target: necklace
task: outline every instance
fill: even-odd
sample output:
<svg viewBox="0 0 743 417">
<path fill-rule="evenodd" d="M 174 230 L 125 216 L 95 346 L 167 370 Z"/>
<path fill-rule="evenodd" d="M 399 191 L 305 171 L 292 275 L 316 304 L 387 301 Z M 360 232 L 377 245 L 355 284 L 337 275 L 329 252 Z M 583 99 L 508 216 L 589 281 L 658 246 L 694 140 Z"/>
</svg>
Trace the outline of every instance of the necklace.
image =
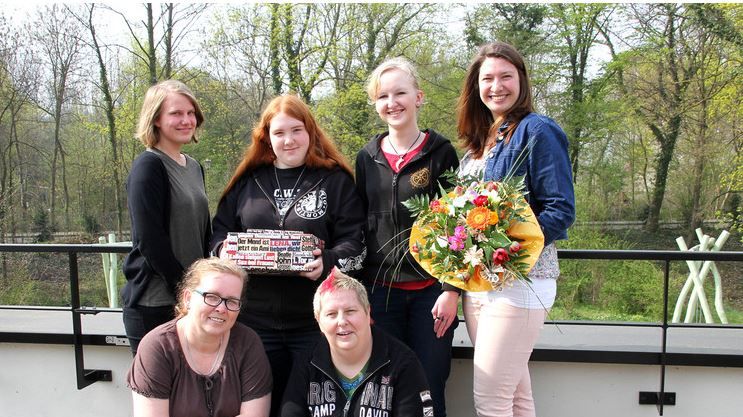
<svg viewBox="0 0 743 417">
<path fill-rule="evenodd" d="M 278 199 L 276 202 L 276 205 L 280 216 L 282 216 L 287 212 L 294 200 L 295 196 L 295 192 L 300 181 L 306 169 L 306 165 L 305 164 L 297 179 L 292 189 L 291 195 L 288 200 L 282 200 L 286 203 L 280 206 Z M 279 191 L 279 196 L 283 188 L 279 180 L 276 166 L 274 164 L 274 169 L 275 177 Z"/>
<path fill-rule="evenodd" d="M 194 371 L 198 374 L 206 376 L 212 375 L 215 371 L 217 367 L 224 335 L 222 335 L 219 340 L 219 344 L 214 361 L 211 367 L 207 373 L 200 373 L 197 369 L 193 368 Z M 185 328 L 183 334 L 185 342 L 186 352 L 187 355 L 192 364 L 197 365 L 191 354 L 190 348 Z"/>
<path fill-rule="evenodd" d="M 417 143 L 421 136 L 421 131 L 418 131 L 415 139 L 413 142 L 403 154 L 400 154 L 394 146 L 388 135 L 388 143 L 395 153 L 397 155 L 398 159 L 395 164 L 396 171 L 399 171 L 404 160 L 404 159 Z"/>
</svg>

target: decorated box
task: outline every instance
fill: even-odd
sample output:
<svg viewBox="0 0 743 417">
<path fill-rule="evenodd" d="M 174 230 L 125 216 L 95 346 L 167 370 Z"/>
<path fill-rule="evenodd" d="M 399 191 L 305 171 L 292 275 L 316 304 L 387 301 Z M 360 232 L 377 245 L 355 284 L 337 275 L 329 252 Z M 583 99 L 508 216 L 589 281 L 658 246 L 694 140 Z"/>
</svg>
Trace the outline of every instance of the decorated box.
<svg viewBox="0 0 743 417">
<path fill-rule="evenodd" d="M 323 249 L 324 242 L 311 234 L 297 231 L 258 229 L 249 229 L 244 232 L 235 232 L 229 233 L 225 242 L 225 250 L 229 257 L 242 267 L 251 272 L 266 273 L 298 273 L 306 270 L 304 266 L 315 259 L 311 251 L 317 248 Z"/>
</svg>

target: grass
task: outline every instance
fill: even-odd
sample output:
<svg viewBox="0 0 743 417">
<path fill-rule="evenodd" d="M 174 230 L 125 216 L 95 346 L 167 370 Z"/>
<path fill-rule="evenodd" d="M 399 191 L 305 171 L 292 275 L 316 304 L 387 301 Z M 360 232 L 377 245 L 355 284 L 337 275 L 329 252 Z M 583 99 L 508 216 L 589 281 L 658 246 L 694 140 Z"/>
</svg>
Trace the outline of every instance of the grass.
<svg viewBox="0 0 743 417">
<path fill-rule="evenodd" d="M 68 260 L 66 254 L 48 253 L 14 253 L 12 254 L 3 254 L 0 275 L 0 283 L 4 289 L 0 294 L 0 305 L 64 306 L 70 306 L 70 289 Z M 106 286 L 102 270 L 101 258 L 99 254 L 78 254 L 78 269 L 80 302 L 82 306 L 97 307 L 109 307 Z M 120 271 L 118 278 L 118 289 L 122 287 L 126 280 Z"/>
</svg>

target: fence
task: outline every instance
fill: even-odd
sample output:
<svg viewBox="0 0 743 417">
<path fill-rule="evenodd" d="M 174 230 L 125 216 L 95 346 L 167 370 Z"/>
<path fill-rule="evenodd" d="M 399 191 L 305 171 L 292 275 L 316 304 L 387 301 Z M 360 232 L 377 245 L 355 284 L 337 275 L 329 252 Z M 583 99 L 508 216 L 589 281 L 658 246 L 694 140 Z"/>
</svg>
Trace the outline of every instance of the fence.
<svg viewBox="0 0 743 417">
<path fill-rule="evenodd" d="M 607 322 L 547 322 L 557 324 L 582 326 L 641 327 L 660 328 L 662 334 L 659 351 L 651 350 L 642 352 L 615 350 L 590 350 L 570 348 L 534 350 L 532 360 L 545 361 L 643 364 L 660 366 L 660 387 L 658 392 L 646 393 L 645 401 L 656 404 L 661 416 L 668 397 L 665 391 L 665 368 L 670 365 L 732 367 L 743 367 L 743 352 L 731 353 L 688 353 L 668 352 L 668 330 L 672 328 L 711 329 L 729 329 L 736 332 L 737 341 L 743 333 L 743 325 L 722 325 L 671 323 L 669 316 L 669 271 L 671 262 L 702 261 L 743 261 L 743 252 L 652 251 L 596 250 L 558 250 L 559 259 L 600 260 L 644 260 L 664 262 L 663 317 L 661 323 Z M 78 253 L 127 253 L 130 248 L 129 244 L 73 244 L 63 245 L 41 244 L 32 245 L 16 244 L 0 244 L 0 252 L 44 253 L 50 252 L 67 254 L 68 260 L 71 303 L 69 307 L 0 306 L 0 310 L 40 310 L 71 311 L 72 335 L 64 334 L 45 334 L 21 332 L 0 332 L 0 342 L 73 344 L 75 354 L 75 369 L 79 390 L 97 381 L 111 380 L 111 371 L 96 369 L 84 369 L 83 345 L 119 345 L 123 335 L 84 335 L 81 328 L 81 315 L 121 310 L 84 307 L 80 305 L 78 266 Z M 460 358 L 472 358 L 473 351 L 471 347 L 454 347 L 454 356 Z"/>
</svg>

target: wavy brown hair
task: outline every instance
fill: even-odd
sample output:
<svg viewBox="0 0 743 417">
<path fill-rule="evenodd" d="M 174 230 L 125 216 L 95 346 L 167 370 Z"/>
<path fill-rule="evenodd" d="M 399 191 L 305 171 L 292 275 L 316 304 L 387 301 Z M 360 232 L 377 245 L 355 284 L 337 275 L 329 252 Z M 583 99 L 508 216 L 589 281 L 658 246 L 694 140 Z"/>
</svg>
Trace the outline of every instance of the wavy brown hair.
<svg viewBox="0 0 743 417">
<path fill-rule="evenodd" d="M 252 132 L 252 142 L 246 150 L 242 159 L 221 195 L 224 197 L 244 174 L 264 165 L 272 165 L 277 158 L 272 148 L 269 133 L 271 120 L 279 113 L 284 113 L 289 116 L 303 122 L 309 137 L 309 145 L 305 161 L 305 165 L 310 168 L 323 168 L 328 169 L 338 166 L 353 176 L 351 168 L 345 157 L 336 147 L 334 143 L 318 125 L 308 106 L 299 98 L 295 95 L 280 95 L 269 102 Z"/>
<path fill-rule="evenodd" d="M 533 107 L 530 82 L 524 59 L 518 51 L 511 45 L 504 42 L 497 41 L 481 46 L 474 57 L 468 69 L 458 101 L 457 110 L 458 123 L 457 128 L 461 145 L 466 149 L 472 152 L 477 159 L 481 156 L 494 137 L 494 132 L 504 121 L 509 121 L 510 125 L 505 133 L 508 138 L 522 118 L 534 111 Z M 518 71 L 520 91 L 517 99 L 502 120 L 494 120 L 492 113 L 480 98 L 479 85 L 479 74 L 482 63 L 488 58 L 502 58 L 514 65 Z"/>
</svg>

